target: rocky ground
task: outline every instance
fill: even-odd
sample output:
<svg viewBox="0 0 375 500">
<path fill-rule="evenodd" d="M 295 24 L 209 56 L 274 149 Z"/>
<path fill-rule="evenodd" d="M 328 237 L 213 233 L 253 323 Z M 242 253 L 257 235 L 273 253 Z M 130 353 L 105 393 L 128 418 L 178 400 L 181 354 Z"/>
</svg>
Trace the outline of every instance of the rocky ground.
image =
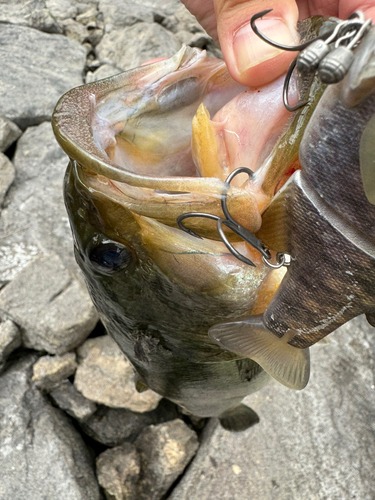
<svg viewBox="0 0 375 500">
<path fill-rule="evenodd" d="M 260 415 L 261 423 L 241 434 L 227 433 L 213 419 L 210 423 L 183 415 L 177 407 L 150 391 L 139 393 L 134 388 L 132 369 L 115 344 L 106 336 L 86 291 L 74 260 L 68 220 L 62 201 L 62 180 L 68 160 L 53 138 L 50 122 L 56 100 L 72 87 L 134 67 L 154 57 L 173 55 L 183 43 L 208 49 L 212 55 L 220 55 L 210 39 L 177 0 L 144 0 L 138 4 L 127 0 L 0 0 L 0 293 L 0 500 L 94 500 L 104 498 L 119 500 L 225 500 L 278 499 L 374 500 L 375 433 L 374 330 L 360 317 L 333 334 L 331 345 L 312 348 L 312 379 L 307 389 L 296 393 L 275 383 L 246 401 Z"/>
</svg>

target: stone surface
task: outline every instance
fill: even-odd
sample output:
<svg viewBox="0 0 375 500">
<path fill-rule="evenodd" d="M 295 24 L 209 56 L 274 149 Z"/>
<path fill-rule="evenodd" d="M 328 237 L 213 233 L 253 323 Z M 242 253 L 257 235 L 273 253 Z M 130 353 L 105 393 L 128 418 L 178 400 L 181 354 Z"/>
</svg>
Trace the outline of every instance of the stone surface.
<svg viewBox="0 0 375 500">
<path fill-rule="evenodd" d="M 140 459 L 136 449 L 131 443 L 124 443 L 122 446 L 107 450 L 98 457 L 96 462 L 98 479 L 99 483 L 103 488 L 108 500 L 129 500 L 136 499 L 136 483 L 138 479 L 140 471 Z"/>
<path fill-rule="evenodd" d="M 176 406 L 172 403 L 166 400 L 162 400 L 156 409 L 150 412 L 138 413 L 123 409 L 112 409 L 101 405 L 96 412 L 86 421 L 82 425 L 83 431 L 97 441 L 107 446 L 114 447 L 126 441 L 132 441 L 149 425 L 165 422 L 177 418 L 179 414 Z"/>
<path fill-rule="evenodd" d="M 117 30 L 121 30 L 127 26 L 131 26 L 140 22 L 153 23 L 153 9 L 144 5 L 143 2 L 133 2 L 129 0 L 99 0 L 99 10 L 102 12 L 105 29 L 107 34 Z"/>
<path fill-rule="evenodd" d="M 53 17 L 46 6 L 45 0 L 0 0 L 0 23 L 6 23 L 32 27 L 44 31 L 52 33 L 62 33 L 63 31 L 56 18 Z"/>
<path fill-rule="evenodd" d="M 78 349 L 79 363 L 74 382 L 77 389 L 87 398 L 95 402 L 114 408 L 123 408 L 138 412 L 146 412 L 156 408 L 162 397 L 150 390 L 140 393 L 136 392 L 134 381 L 134 370 L 117 345 L 109 336 L 105 335 L 88 340 Z"/>
<path fill-rule="evenodd" d="M 70 381 L 67 380 L 63 382 L 55 389 L 50 392 L 50 396 L 54 403 L 60 408 L 77 420 L 83 422 L 93 415 L 97 408 L 96 404 L 85 398 L 74 386 Z"/>
<path fill-rule="evenodd" d="M 14 123 L 5 117 L 0 114 L 0 152 L 6 151 L 9 146 L 19 138 L 22 133 L 21 129 Z"/>
<path fill-rule="evenodd" d="M 140 454 L 141 460 L 141 474 L 138 486 L 137 500 L 160 500 L 183 471 L 195 454 L 199 445 L 196 433 L 187 426 L 182 420 L 176 419 L 176 420 L 155 426 L 151 426 L 145 429 L 135 442 L 135 446 Z M 200 498 L 198 495 L 194 498 Z"/>
<path fill-rule="evenodd" d="M 21 271 L 13 281 L 2 289 L 0 293 L 0 310 L 8 316 L 18 325 L 22 328 L 23 340 L 25 346 L 46 351 L 53 354 L 62 354 L 80 345 L 93 329 L 97 321 L 97 314 L 87 292 L 77 280 L 73 279 L 57 255 L 51 254 L 37 258 Z"/>
<path fill-rule="evenodd" d="M 98 0 L 10 0 L 0 0 L 0 23 L 12 24 L 31 27 L 43 31 L 53 33 L 63 33 L 64 29 L 64 21 L 70 19 L 76 19 L 82 22 L 82 18 L 94 10 L 96 14 Z"/>
<path fill-rule="evenodd" d="M 11 320 L 8 320 L 0 322 L 0 373 L 5 366 L 5 362 L 8 356 L 16 349 L 21 346 L 21 335 L 19 329 Z"/>
<path fill-rule="evenodd" d="M 181 47 L 180 42 L 175 38 L 173 34 L 158 24 L 138 23 L 120 30 L 115 30 L 105 35 L 97 48 L 98 59 L 104 63 L 113 65 L 123 70 L 134 68 L 147 61 L 159 57 L 168 57 L 174 55 Z"/>
<path fill-rule="evenodd" d="M 5 199 L 5 207 L 0 214 L 0 285 L 12 280 L 36 255 L 42 255 L 46 253 L 57 253 L 72 272 L 79 272 L 74 259 L 72 238 L 68 219 L 63 200 L 62 183 L 68 159 L 55 140 L 50 123 L 46 122 L 38 126 L 29 128 L 18 141 L 14 159 L 14 165 L 16 169 L 16 178 Z"/>
<path fill-rule="evenodd" d="M 47 34 L 31 28 L 19 26 L 14 26 L 0 23 L 0 58 L 2 62 L 0 69 L 0 109 L 3 114 L 23 129 L 50 119 L 54 106 L 61 95 L 71 88 L 83 83 L 83 73 L 86 56 L 86 51 L 78 42 L 62 35 Z"/>
<path fill-rule="evenodd" d="M 373 500 L 375 488 L 374 462 L 375 458 L 375 405 L 374 364 L 375 356 L 374 329 L 361 317 L 351 321 L 330 336 L 332 342 L 325 346 L 317 345 L 311 349 L 312 361 L 312 371 L 310 383 L 303 391 L 295 392 L 276 383 L 247 398 L 246 402 L 260 415 L 261 420 L 259 424 L 239 434 L 229 433 L 212 421 L 205 432 L 202 445 L 194 461 L 182 480 L 170 496 L 169 500 L 213 499 L 218 500 L 246 500 L 257 498 L 264 500 L 302 500 L 306 499 L 329 500 L 355 499 Z"/>
<path fill-rule="evenodd" d="M 15 169 L 12 163 L 8 158 L 8 157 L 0 152 L 0 208 L 3 203 L 6 194 L 14 180 L 15 176 Z"/>
<path fill-rule="evenodd" d="M 101 66 L 96 70 L 92 72 L 90 70 L 86 75 L 86 83 L 90 83 L 96 81 L 113 76 L 121 72 L 121 70 L 109 64 L 105 64 Z"/>
<path fill-rule="evenodd" d="M 46 391 L 51 391 L 60 385 L 63 380 L 74 374 L 77 366 L 74 353 L 67 353 L 62 356 L 43 356 L 33 365 L 33 371 L 32 382 L 40 389 Z"/>
<path fill-rule="evenodd" d="M 1 472 L 0 491 L 0 499 L 35 500 L 49 499 L 58 500 L 100 500 L 100 495 L 93 469 L 93 463 L 82 439 L 63 412 L 49 405 L 44 396 L 29 381 L 33 364 L 36 360 L 36 356 L 31 356 L 18 362 L 0 376 L 0 468 Z"/>
</svg>

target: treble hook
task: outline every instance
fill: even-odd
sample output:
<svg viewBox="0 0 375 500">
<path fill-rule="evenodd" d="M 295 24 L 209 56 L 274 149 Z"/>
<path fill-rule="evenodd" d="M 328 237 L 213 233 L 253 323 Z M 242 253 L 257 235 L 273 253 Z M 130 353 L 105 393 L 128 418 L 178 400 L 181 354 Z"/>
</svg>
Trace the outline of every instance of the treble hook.
<svg viewBox="0 0 375 500">
<path fill-rule="evenodd" d="M 233 232 L 242 238 L 246 242 L 261 253 L 263 262 L 268 265 L 271 258 L 269 250 L 265 248 L 260 240 L 237 222 L 233 218 L 230 214 L 227 205 L 227 197 L 230 184 L 234 177 L 241 173 L 247 173 L 250 179 L 254 175 L 253 171 L 245 167 L 241 167 L 234 170 L 226 179 L 225 184 L 227 191 L 222 194 L 221 201 L 222 210 L 225 218 L 220 217 L 212 214 L 191 212 L 180 215 L 177 219 L 177 223 L 180 229 L 189 234 L 196 237 L 201 238 L 198 234 L 184 226 L 181 222 L 188 218 L 199 217 L 208 218 L 217 222 L 217 229 L 222 241 L 229 251 L 239 260 L 247 264 L 255 267 L 254 263 L 235 249 L 226 236 L 223 229 L 223 225 L 227 227 Z M 277 266 L 286 265 L 284 260 L 278 260 Z M 270 264 L 270 267 L 275 265 Z"/>
</svg>

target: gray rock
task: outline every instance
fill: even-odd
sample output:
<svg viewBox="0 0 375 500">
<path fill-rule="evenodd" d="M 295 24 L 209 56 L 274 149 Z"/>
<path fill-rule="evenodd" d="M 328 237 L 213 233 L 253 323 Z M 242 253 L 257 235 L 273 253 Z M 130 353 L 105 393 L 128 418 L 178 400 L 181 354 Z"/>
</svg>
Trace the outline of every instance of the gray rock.
<svg viewBox="0 0 375 500">
<path fill-rule="evenodd" d="M 129 443 L 124 443 L 122 446 L 107 450 L 98 457 L 96 462 L 97 468 L 97 474 L 99 483 L 103 488 L 108 500 L 129 500 L 136 499 L 136 484 L 140 471 L 140 461 L 139 456 L 134 446 Z"/>
<path fill-rule="evenodd" d="M 174 35 L 158 24 L 138 23 L 120 30 L 115 30 L 110 33 L 104 35 L 103 39 L 97 47 L 97 53 L 98 57 L 102 62 L 113 65 L 124 70 L 136 67 L 149 60 L 159 57 L 168 57 L 173 55 L 180 49 L 181 45 Z"/>
<path fill-rule="evenodd" d="M 7 320 L 0 323 L 0 372 L 3 370 L 7 357 L 16 349 L 21 346 L 21 335 L 19 329 L 11 320 Z"/>
<path fill-rule="evenodd" d="M 57 20 L 49 11 L 44 0 L 0 0 L 0 23 L 7 23 L 16 25 L 27 26 L 51 33 L 62 33 L 62 29 Z"/>
<path fill-rule="evenodd" d="M 173 483 L 179 476 L 196 453 L 199 445 L 196 433 L 187 426 L 182 420 L 176 419 L 176 420 L 155 426 L 151 426 L 145 429 L 135 442 L 135 446 L 140 454 L 141 460 L 141 476 L 138 485 L 138 489 L 137 500 L 159 500 L 168 490 Z M 201 498 L 198 496 L 189 498 Z"/>
<path fill-rule="evenodd" d="M 6 194 L 14 180 L 15 176 L 15 169 L 12 163 L 8 158 L 8 157 L 0 152 L 0 208 L 3 203 Z"/>
<path fill-rule="evenodd" d="M 71 88 L 83 83 L 82 77 L 86 59 L 86 50 L 76 41 L 61 35 L 48 34 L 26 27 L 0 24 L 0 58 L 2 62 L 0 68 L 0 108 L 3 114 L 23 129 L 50 119 L 54 106 L 61 95 Z"/>
<path fill-rule="evenodd" d="M 80 345 L 93 329 L 97 321 L 97 314 L 87 292 L 68 272 L 57 255 L 50 254 L 38 258 L 22 270 L 13 281 L 2 289 L 0 293 L 0 309 L 17 324 L 22 328 L 23 341 L 26 347 L 43 350 L 53 354 L 62 354 Z"/>
<path fill-rule="evenodd" d="M 85 433 L 97 441 L 107 446 L 114 447 L 126 441 L 134 441 L 143 430 L 147 426 L 168 421 L 177 418 L 178 414 L 177 407 L 167 400 L 162 400 L 157 408 L 150 412 L 138 413 L 123 409 L 112 409 L 101 405 L 96 412 L 86 421 L 81 425 Z"/>
<path fill-rule="evenodd" d="M 43 356 L 33 365 L 33 371 L 32 382 L 40 389 L 48 392 L 54 389 L 60 385 L 62 381 L 74 374 L 77 367 L 75 353 L 67 353 L 61 356 Z"/>
<path fill-rule="evenodd" d="M 94 473 L 92 461 L 82 439 L 63 412 L 49 405 L 44 396 L 28 381 L 37 356 L 32 356 L 18 362 L 0 376 L 0 466 L 1 472 L 0 499 L 35 500 L 49 499 L 60 500 L 99 500 L 100 494 Z"/>
<path fill-rule="evenodd" d="M 55 253 L 59 255 L 69 270 L 80 276 L 73 254 L 73 246 L 71 233 L 63 199 L 62 185 L 68 159 L 58 145 L 54 137 L 50 123 L 46 122 L 38 126 L 29 128 L 18 141 L 14 159 L 14 163 L 16 170 L 16 178 L 5 199 L 5 206 L 0 215 L 0 286 L 13 279 L 31 261 L 38 255 L 42 255 L 46 253 Z"/>
<path fill-rule="evenodd" d="M 87 398 L 97 403 L 113 408 L 123 408 L 142 413 L 155 409 L 162 397 L 150 390 L 142 393 L 137 393 L 134 382 L 134 369 L 114 341 L 107 335 L 87 340 L 78 350 L 79 363 L 74 382 L 77 389 Z"/>
<path fill-rule="evenodd" d="M 22 132 L 20 128 L 16 124 L 9 120 L 5 117 L 0 115 L 0 152 L 6 151 L 7 148 L 21 136 Z"/>
<path fill-rule="evenodd" d="M 103 64 L 105 65 L 100 66 L 96 71 L 92 72 L 91 71 L 86 74 L 86 83 L 89 83 L 113 76 L 121 72 L 122 71 L 114 66 L 107 64 Z"/>
<path fill-rule="evenodd" d="M 5 23 L 31 27 L 43 31 L 53 33 L 63 33 L 63 21 L 67 19 L 78 18 L 88 11 L 95 9 L 99 0 L 79 0 L 81 1 L 72 0 L 0 0 L 0 22 Z"/>
<path fill-rule="evenodd" d="M 374 329 L 361 317 L 351 321 L 330 336 L 332 342 L 326 346 L 317 345 L 311 349 L 312 357 L 312 373 L 310 383 L 303 391 L 295 392 L 275 383 L 248 397 L 245 401 L 260 415 L 261 423 L 239 434 L 227 432 L 213 421 L 205 431 L 202 445 L 193 463 L 168 500 L 214 499 L 219 500 L 248 500 L 254 498 L 265 500 L 287 500 L 322 499 L 336 500 L 349 499 L 374 500 L 375 478 L 373 467 L 375 459 L 374 338 Z"/>
<path fill-rule="evenodd" d="M 133 2 L 129 0 L 99 0 L 99 9 L 103 14 L 105 30 L 107 34 L 117 30 L 122 30 L 124 27 L 133 25 L 140 22 L 153 23 L 153 15 L 152 8 L 145 6 L 143 3 Z M 131 42 L 134 43 L 134 38 Z"/>
<path fill-rule="evenodd" d="M 97 408 L 96 404 L 85 398 L 74 386 L 70 381 L 66 380 L 60 384 L 57 388 L 50 392 L 50 396 L 54 403 L 60 408 L 77 420 L 83 422 L 92 416 Z"/>
</svg>

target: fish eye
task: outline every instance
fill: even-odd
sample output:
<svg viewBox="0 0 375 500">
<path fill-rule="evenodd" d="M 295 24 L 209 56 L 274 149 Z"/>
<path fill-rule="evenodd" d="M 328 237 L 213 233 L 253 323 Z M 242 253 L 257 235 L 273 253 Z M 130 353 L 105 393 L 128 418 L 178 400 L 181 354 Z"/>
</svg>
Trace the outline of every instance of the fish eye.
<svg viewBox="0 0 375 500">
<path fill-rule="evenodd" d="M 111 274 L 118 271 L 126 269 L 132 261 L 132 252 L 125 246 L 119 243 L 113 242 L 104 242 L 99 244 L 90 250 L 89 255 L 90 262 L 101 272 L 107 274 Z"/>
</svg>

